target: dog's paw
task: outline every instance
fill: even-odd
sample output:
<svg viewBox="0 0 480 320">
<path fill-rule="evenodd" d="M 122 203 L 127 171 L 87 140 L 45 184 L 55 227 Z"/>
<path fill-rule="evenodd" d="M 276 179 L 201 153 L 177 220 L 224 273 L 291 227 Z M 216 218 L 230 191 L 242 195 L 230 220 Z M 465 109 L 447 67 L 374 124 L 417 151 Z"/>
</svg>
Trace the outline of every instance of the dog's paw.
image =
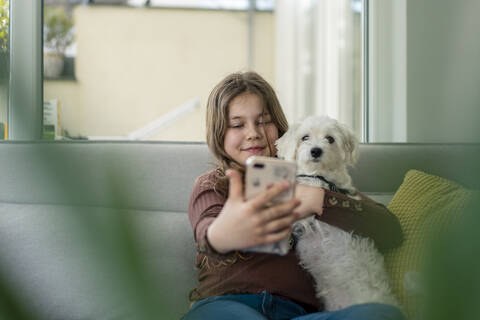
<svg viewBox="0 0 480 320">
<path fill-rule="evenodd" d="M 295 224 L 293 227 L 292 234 L 297 240 L 306 234 L 306 227 L 302 224 Z"/>
<path fill-rule="evenodd" d="M 308 224 L 309 226 L 309 230 L 312 232 L 318 232 L 319 228 L 318 227 L 318 222 L 316 220 L 312 219 L 313 220 L 309 220 Z"/>
</svg>

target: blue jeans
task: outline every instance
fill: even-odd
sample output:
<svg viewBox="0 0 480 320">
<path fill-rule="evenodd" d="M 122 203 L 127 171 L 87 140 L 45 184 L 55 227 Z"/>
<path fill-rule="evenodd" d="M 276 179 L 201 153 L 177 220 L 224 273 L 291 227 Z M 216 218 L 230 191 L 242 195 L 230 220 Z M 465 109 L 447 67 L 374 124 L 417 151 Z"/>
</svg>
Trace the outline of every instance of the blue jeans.
<svg viewBox="0 0 480 320">
<path fill-rule="evenodd" d="M 332 312 L 318 312 L 309 314 L 299 305 L 291 301 L 276 297 L 265 291 L 259 294 L 226 295 L 208 298 L 195 302 L 183 319 L 186 320 L 214 320 L 218 319 L 239 320 L 334 320 L 405 320 L 404 316 L 398 308 L 389 305 L 373 303 L 356 305 L 340 310 Z"/>
</svg>

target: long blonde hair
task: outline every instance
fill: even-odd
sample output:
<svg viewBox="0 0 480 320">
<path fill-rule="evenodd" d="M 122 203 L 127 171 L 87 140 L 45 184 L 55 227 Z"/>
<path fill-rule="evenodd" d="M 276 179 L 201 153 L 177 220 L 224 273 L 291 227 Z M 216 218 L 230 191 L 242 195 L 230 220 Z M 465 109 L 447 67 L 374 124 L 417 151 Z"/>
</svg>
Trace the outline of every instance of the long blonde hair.
<svg viewBox="0 0 480 320">
<path fill-rule="evenodd" d="M 279 138 L 288 130 L 288 123 L 275 92 L 268 82 L 257 73 L 251 71 L 249 72 L 239 72 L 231 74 L 226 77 L 215 86 L 209 96 L 207 104 L 206 126 L 207 132 L 207 143 L 210 150 L 217 160 L 216 177 L 214 184 L 214 189 L 221 195 L 226 196 L 228 192 L 228 180 L 225 174 L 226 169 L 230 168 L 235 169 L 243 173 L 245 169 L 243 165 L 232 159 L 226 152 L 224 146 L 224 139 L 226 131 L 228 127 L 228 108 L 232 100 L 239 95 L 246 93 L 256 94 L 262 99 L 264 107 L 271 116 L 272 121 L 278 130 Z"/>
</svg>

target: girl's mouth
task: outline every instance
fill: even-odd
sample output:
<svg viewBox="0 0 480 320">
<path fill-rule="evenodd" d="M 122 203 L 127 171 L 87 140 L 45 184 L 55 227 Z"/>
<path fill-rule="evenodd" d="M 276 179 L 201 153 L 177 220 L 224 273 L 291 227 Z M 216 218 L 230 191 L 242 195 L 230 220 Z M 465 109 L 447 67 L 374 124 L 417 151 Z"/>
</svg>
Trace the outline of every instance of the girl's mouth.
<svg viewBox="0 0 480 320">
<path fill-rule="evenodd" d="M 252 147 L 250 148 L 244 149 L 244 151 L 252 153 L 259 153 L 263 151 L 264 147 Z"/>
</svg>

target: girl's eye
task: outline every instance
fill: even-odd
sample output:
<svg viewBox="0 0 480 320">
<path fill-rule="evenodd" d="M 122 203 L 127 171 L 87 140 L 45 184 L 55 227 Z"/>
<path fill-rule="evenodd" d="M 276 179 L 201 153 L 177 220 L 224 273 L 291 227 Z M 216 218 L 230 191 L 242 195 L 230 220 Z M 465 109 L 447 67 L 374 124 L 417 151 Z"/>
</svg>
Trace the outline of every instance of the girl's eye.
<svg viewBox="0 0 480 320">
<path fill-rule="evenodd" d="M 272 123 L 272 121 L 267 119 L 268 120 L 260 120 L 256 123 L 259 125 L 267 125 L 271 123 Z"/>
<path fill-rule="evenodd" d="M 329 144 L 333 144 L 335 141 L 335 139 L 331 136 L 326 136 L 326 140 L 327 139 Z"/>
<path fill-rule="evenodd" d="M 304 141 L 310 140 L 308 139 L 310 138 L 309 135 L 304 135 L 306 136 L 303 136 L 301 140 Z"/>
<path fill-rule="evenodd" d="M 244 125 L 240 124 L 234 124 L 229 127 L 233 128 L 240 128 Z"/>
</svg>

